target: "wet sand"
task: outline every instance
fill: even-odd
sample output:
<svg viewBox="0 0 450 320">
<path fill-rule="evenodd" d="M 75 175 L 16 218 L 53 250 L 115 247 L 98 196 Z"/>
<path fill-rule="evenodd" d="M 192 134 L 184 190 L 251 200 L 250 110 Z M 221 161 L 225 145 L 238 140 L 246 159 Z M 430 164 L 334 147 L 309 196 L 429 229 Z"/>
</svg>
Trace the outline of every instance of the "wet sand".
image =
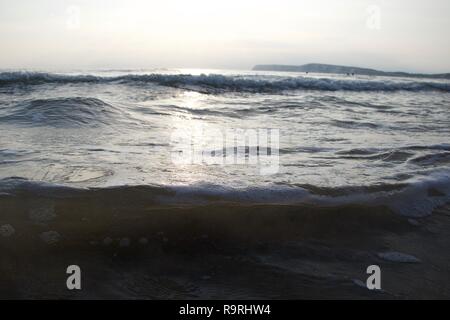
<svg viewBox="0 0 450 320">
<path fill-rule="evenodd" d="M 94 298 L 117 299 L 446 299 L 450 296 L 450 206 L 439 207 L 430 217 L 413 220 L 393 214 L 388 209 L 381 207 L 345 206 L 331 208 L 300 205 L 248 205 L 225 203 L 201 206 L 164 206 L 143 203 L 138 199 L 109 197 L 110 201 L 102 202 L 88 198 L 52 199 L 33 196 L 0 198 L 0 225 L 10 224 L 14 229 L 14 234 L 0 237 L 0 299 L 90 299 Z M 69 291 L 66 287 L 66 267 L 74 264 L 80 266 L 82 271 L 82 291 Z M 366 268 L 373 264 L 381 266 L 381 291 L 371 291 L 361 285 L 367 280 Z M 381 255 L 387 252 L 398 252 L 410 255 L 421 261 L 414 263 L 388 261 Z"/>
</svg>

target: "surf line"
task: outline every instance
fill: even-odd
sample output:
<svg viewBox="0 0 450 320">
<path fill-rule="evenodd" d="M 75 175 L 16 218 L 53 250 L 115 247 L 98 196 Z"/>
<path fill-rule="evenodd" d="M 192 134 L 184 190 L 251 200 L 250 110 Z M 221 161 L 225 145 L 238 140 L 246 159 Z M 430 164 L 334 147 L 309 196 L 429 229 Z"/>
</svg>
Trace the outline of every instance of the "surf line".
<svg viewBox="0 0 450 320">
<path fill-rule="evenodd" d="M 203 315 L 209 318 L 214 310 L 214 307 L 212 307 L 190 306 L 189 304 L 185 304 L 187 305 L 185 306 L 180 307 L 179 314 L 182 315 Z"/>
</svg>

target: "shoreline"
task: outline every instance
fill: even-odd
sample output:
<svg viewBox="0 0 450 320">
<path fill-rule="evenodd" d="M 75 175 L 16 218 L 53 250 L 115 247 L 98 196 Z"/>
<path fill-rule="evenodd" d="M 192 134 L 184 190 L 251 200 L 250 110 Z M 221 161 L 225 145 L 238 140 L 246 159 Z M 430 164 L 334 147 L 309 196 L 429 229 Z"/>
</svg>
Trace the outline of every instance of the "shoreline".
<svg viewBox="0 0 450 320">
<path fill-rule="evenodd" d="M 4 254 L 0 264 L 0 299 L 22 298 L 31 299 L 59 298 L 70 299 L 103 298 L 108 299 L 370 299 L 394 299 L 449 298 L 450 257 L 444 255 L 450 245 L 450 205 L 442 206 L 427 217 L 413 220 L 397 215 L 382 207 L 345 206 L 330 208 L 284 205 L 246 205 L 220 204 L 205 206 L 184 206 L 164 207 L 136 202 L 128 197 L 120 206 L 77 199 L 67 202 L 54 198 L 51 212 L 43 210 L 48 198 L 0 201 L 1 211 L 11 213 L 2 216 L 1 225 L 8 219 L 16 232 L 10 237 L 0 237 L 0 248 Z M 83 291 L 71 292 L 65 288 L 65 268 L 73 264 L 79 265 L 83 275 Z M 371 291 L 360 286 L 367 279 L 366 268 L 373 264 L 380 265 L 382 273 L 382 291 Z M 384 260 L 382 253 L 397 252 L 416 257 L 420 263 L 406 263 Z M 19 219 L 25 219 L 24 223 L 18 224 Z M 38 212 L 29 208 L 42 208 Z"/>
</svg>

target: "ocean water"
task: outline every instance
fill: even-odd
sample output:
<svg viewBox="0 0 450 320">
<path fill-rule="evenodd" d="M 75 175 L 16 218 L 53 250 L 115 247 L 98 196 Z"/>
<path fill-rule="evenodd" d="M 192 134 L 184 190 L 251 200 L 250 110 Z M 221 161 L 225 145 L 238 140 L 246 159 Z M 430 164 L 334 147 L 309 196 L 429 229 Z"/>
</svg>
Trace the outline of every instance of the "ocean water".
<svg viewBox="0 0 450 320">
<path fill-rule="evenodd" d="M 367 203 L 386 204 L 401 214 L 416 216 L 428 215 L 436 206 L 449 201 L 450 175 L 450 82 L 443 80 L 314 74 L 166 69 L 162 70 L 113 70 L 61 73 L 10 71 L 0 73 L 0 191 L 7 194 L 24 187 L 43 191 L 46 187 L 101 188 L 125 186 L 151 186 L 174 190 L 176 196 L 160 201 L 177 202 L 206 201 L 207 197 L 216 196 L 228 201 L 335 204 L 350 203 Z M 269 174 L 262 174 L 261 163 L 248 161 L 221 161 L 211 164 L 201 160 L 175 161 L 174 156 L 180 150 L 173 133 L 186 137 L 188 142 L 197 139 L 193 153 L 202 155 L 217 150 L 217 138 L 222 152 L 215 155 L 216 160 L 241 148 L 259 148 L 257 144 L 245 140 L 245 131 L 277 132 L 276 142 L 269 146 L 275 170 Z M 227 130 L 233 130 L 237 139 L 231 146 L 225 143 Z"/>
<path fill-rule="evenodd" d="M 0 298 L 198 298 L 209 299 L 286 298 L 448 298 L 450 210 L 450 81 L 426 79 L 207 70 L 119 70 L 68 72 L 1 71 L 0 76 Z M 367 266 L 374 264 L 382 266 L 383 292 L 375 294 L 364 288 Z M 65 269 L 76 263 L 83 271 L 83 291 L 67 291 Z"/>
</svg>

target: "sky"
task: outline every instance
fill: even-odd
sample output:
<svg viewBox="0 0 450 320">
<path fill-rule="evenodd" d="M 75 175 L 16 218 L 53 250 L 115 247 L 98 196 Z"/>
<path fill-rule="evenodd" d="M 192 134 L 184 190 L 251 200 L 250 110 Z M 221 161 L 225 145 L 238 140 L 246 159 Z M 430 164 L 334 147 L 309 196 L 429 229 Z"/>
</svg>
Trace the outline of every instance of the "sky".
<svg viewBox="0 0 450 320">
<path fill-rule="evenodd" d="M 0 69 L 14 68 L 21 69 L 68 69 L 205 68 L 250 69 L 256 64 L 284 64 L 297 65 L 314 62 L 369 67 L 390 71 L 433 72 L 450 72 L 450 0 L 312 0 L 222 0 L 80 0 L 0 0 Z"/>
</svg>

